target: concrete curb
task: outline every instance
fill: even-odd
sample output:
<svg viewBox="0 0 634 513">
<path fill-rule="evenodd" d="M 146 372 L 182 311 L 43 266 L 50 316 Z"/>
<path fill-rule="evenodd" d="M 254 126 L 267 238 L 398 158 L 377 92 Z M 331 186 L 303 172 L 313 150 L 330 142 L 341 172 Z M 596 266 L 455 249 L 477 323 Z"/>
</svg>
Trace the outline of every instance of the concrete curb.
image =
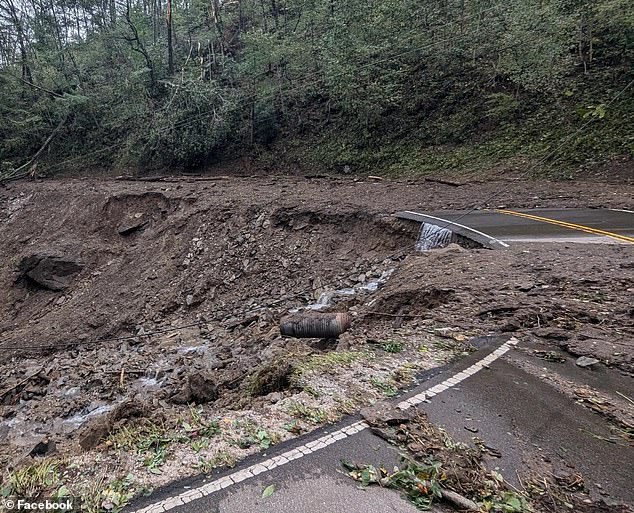
<svg viewBox="0 0 634 513">
<path fill-rule="evenodd" d="M 393 214 L 396 218 L 409 220 L 425 224 L 431 224 L 440 227 L 449 229 L 454 233 L 472 240 L 489 249 L 504 249 L 510 246 L 502 241 L 477 230 L 468 227 L 464 225 L 441 218 L 411 211 L 404 211 Z"/>
</svg>

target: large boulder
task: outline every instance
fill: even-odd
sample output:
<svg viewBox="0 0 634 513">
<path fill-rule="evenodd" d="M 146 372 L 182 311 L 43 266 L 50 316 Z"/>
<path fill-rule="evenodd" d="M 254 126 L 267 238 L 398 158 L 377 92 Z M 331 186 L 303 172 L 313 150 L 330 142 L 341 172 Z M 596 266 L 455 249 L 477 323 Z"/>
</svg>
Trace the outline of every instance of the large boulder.
<svg viewBox="0 0 634 513">
<path fill-rule="evenodd" d="M 50 290 L 57 291 L 63 290 L 69 287 L 77 273 L 81 271 L 83 265 L 78 258 L 70 256 L 64 256 L 41 254 L 35 254 L 23 258 L 20 263 L 18 268 L 19 278 L 26 279 L 40 287 Z"/>
</svg>

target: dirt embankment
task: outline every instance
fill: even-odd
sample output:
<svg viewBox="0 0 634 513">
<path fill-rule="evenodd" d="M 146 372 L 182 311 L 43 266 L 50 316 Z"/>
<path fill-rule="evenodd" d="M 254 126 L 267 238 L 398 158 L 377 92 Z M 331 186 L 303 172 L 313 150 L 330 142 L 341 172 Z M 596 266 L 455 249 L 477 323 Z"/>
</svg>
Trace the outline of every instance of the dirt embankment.
<svg viewBox="0 0 634 513">
<path fill-rule="evenodd" d="M 375 308 L 402 314 L 405 319 L 410 310 L 418 305 L 433 308 L 428 316 L 438 322 L 477 335 L 499 331 L 512 333 L 550 348 L 560 348 L 574 356 L 589 356 L 634 375 L 634 311 L 631 304 L 634 282 L 632 275 L 632 247 L 624 245 L 551 244 L 516 244 L 508 250 L 495 252 L 495 263 L 486 250 L 466 250 L 456 246 L 408 257 L 381 290 Z"/>
</svg>

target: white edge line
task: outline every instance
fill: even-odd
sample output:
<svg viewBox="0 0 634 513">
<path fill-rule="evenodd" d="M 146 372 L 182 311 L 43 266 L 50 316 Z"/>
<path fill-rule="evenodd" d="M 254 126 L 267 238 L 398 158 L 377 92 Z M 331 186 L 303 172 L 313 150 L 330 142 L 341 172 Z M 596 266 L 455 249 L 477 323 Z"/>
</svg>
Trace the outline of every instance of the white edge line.
<svg viewBox="0 0 634 513">
<path fill-rule="evenodd" d="M 450 220 L 437 217 L 426 214 L 422 214 L 418 212 L 410 211 L 404 211 L 404 213 L 419 215 L 432 219 L 453 225 L 475 233 L 484 237 L 490 241 L 498 243 L 505 247 L 509 247 L 509 245 L 502 241 L 485 233 L 461 224 Z"/>
<path fill-rule="evenodd" d="M 608 209 L 612 211 L 623 212 L 630 213 L 634 214 L 634 211 L 629 210 L 625 209 Z"/>
<path fill-rule="evenodd" d="M 205 484 L 197 488 L 188 490 L 176 496 L 168 498 L 135 511 L 134 513 L 164 513 L 169 510 L 189 503 L 269 471 L 320 450 L 340 440 L 353 436 L 370 427 L 365 421 L 357 421 L 309 442 L 301 446 L 294 448 L 279 455 L 257 463 Z M 462 380 L 466 379 L 484 368 L 483 361 L 488 365 L 505 354 L 509 350 L 518 344 L 518 340 L 514 336 L 491 353 L 466 369 L 457 372 L 442 382 L 398 403 L 397 408 L 405 410 L 451 388 L 460 384 Z M 455 379 L 459 374 L 461 379 Z"/>
</svg>

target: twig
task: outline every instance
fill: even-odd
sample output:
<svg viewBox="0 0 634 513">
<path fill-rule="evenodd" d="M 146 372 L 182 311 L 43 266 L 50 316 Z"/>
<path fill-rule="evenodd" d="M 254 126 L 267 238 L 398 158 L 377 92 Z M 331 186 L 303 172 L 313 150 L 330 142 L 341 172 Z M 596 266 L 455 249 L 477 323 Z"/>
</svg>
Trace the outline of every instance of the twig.
<svg viewBox="0 0 634 513">
<path fill-rule="evenodd" d="M 446 489 L 442 489 L 441 491 L 443 499 L 455 506 L 461 509 L 471 510 L 478 511 L 480 510 L 479 506 L 473 501 L 463 496 L 458 493 L 451 490 Z"/>
<path fill-rule="evenodd" d="M 516 474 L 521 487 L 524 493 L 526 492 L 526 488 L 522 481 L 518 471 L 516 468 Z"/>
<path fill-rule="evenodd" d="M 580 429 L 580 431 L 584 432 L 596 439 L 617 445 L 625 447 L 624 445 L 618 443 L 615 440 L 598 435 L 584 429 Z"/>
<path fill-rule="evenodd" d="M 392 317 L 399 318 L 397 317 L 416 318 L 429 318 L 429 314 L 394 314 L 376 311 L 364 311 L 363 314 L 368 314 L 380 316 Z"/>
<path fill-rule="evenodd" d="M 0 392 L 0 398 L 4 398 L 7 394 L 17 388 L 26 383 L 31 379 L 39 374 L 44 368 L 42 365 L 39 370 L 29 376 L 16 384 L 10 387 L 2 392 Z"/>
<path fill-rule="evenodd" d="M 622 397 L 632 404 L 634 405 L 634 400 L 628 397 L 624 394 L 618 391 L 616 391 L 616 394 L 620 395 Z"/>
</svg>

